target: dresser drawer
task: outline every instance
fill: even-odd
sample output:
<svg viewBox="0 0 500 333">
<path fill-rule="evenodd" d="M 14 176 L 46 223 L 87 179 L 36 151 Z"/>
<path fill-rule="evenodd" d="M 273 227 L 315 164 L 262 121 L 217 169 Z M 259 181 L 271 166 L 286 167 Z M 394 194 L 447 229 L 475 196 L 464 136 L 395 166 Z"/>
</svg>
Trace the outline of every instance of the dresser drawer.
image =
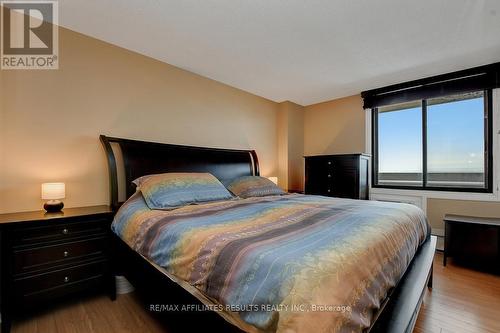
<svg viewBox="0 0 500 333">
<path fill-rule="evenodd" d="M 104 285 L 108 264 L 106 260 L 75 266 L 73 267 L 17 279 L 14 280 L 14 294 L 18 300 L 18 304 L 22 304 L 25 308 L 36 302 L 68 294 L 80 290 L 85 290 L 91 285 Z"/>
<path fill-rule="evenodd" d="M 79 222 L 55 224 L 47 226 L 28 227 L 15 229 L 12 233 L 13 237 L 13 245 L 16 246 L 27 245 L 37 243 L 55 241 L 79 237 L 82 237 L 99 234 L 104 234 L 108 232 L 109 223 L 104 223 L 108 221 L 106 218 L 101 217 L 92 220 Z"/>
<path fill-rule="evenodd" d="M 36 270 L 45 269 L 49 269 L 53 266 L 67 263 L 72 261 L 86 259 L 95 256 L 103 256 L 106 252 L 108 246 L 106 237 L 98 237 L 94 238 L 64 243 L 54 245 L 37 247 L 19 250 L 14 250 L 14 274 L 20 274 Z"/>
</svg>

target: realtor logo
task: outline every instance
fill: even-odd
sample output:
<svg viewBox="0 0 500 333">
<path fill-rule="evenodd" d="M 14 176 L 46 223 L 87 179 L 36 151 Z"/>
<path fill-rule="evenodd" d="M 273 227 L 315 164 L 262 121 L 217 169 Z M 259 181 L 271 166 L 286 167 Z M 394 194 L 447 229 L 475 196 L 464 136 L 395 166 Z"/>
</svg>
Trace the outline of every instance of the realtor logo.
<svg viewBox="0 0 500 333">
<path fill-rule="evenodd" d="M 57 1 L 47 1 L 0 1 L 2 7 L 1 18 L 1 69 L 58 69 L 58 14 Z"/>
</svg>

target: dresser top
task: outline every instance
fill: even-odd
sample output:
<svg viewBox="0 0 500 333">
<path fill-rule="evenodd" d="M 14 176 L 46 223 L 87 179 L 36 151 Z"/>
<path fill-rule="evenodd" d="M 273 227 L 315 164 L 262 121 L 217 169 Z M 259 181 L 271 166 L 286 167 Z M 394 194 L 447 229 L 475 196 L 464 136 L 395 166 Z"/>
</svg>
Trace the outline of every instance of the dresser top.
<svg viewBox="0 0 500 333">
<path fill-rule="evenodd" d="M 0 214 L 0 224 L 6 224 L 31 221 L 48 220 L 73 217 L 102 214 L 113 213 L 112 209 L 109 206 L 103 205 L 99 206 L 90 206 L 86 207 L 66 208 L 61 211 L 63 212 L 51 213 L 47 213 L 43 210 L 37 211 L 23 212 Z"/>
<path fill-rule="evenodd" d="M 360 156 L 371 157 L 371 155 L 367 153 L 364 153 L 358 152 L 356 153 L 344 153 L 334 154 L 316 155 L 307 155 L 302 157 L 307 158 L 319 158 L 338 157 L 349 157 Z"/>
</svg>

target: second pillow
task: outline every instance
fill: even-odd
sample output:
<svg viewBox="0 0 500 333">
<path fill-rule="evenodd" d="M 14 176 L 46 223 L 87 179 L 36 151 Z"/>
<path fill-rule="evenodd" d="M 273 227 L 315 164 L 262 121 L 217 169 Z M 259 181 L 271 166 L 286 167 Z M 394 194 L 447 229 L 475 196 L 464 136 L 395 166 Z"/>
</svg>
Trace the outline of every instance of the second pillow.
<svg viewBox="0 0 500 333">
<path fill-rule="evenodd" d="M 276 185 L 270 180 L 266 178 L 257 176 L 247 176 L 234 179 L 227 187 L 233 194 L 242 198 L 257 197 L 273 195 L 280 195 L 287 194 L 283 190 Z"/>
</svg>

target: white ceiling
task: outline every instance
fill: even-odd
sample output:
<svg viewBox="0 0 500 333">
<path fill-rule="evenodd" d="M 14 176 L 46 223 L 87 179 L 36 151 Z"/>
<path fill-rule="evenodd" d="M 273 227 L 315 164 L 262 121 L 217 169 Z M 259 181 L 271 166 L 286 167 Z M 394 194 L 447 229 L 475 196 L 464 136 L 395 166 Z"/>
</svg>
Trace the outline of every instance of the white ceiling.
<svg viewBox="0 0 500 333">
<path fill-rule="evenodd" d="M 500 0 L 244 0 L 60 0 L 59 5 L 59 22 L 63 26 L 151 57 L 275 101 L 289 100 L 304 105 L 356 94 L 363 90 L 489 63 L 500 61 Z"/>
</svg>

